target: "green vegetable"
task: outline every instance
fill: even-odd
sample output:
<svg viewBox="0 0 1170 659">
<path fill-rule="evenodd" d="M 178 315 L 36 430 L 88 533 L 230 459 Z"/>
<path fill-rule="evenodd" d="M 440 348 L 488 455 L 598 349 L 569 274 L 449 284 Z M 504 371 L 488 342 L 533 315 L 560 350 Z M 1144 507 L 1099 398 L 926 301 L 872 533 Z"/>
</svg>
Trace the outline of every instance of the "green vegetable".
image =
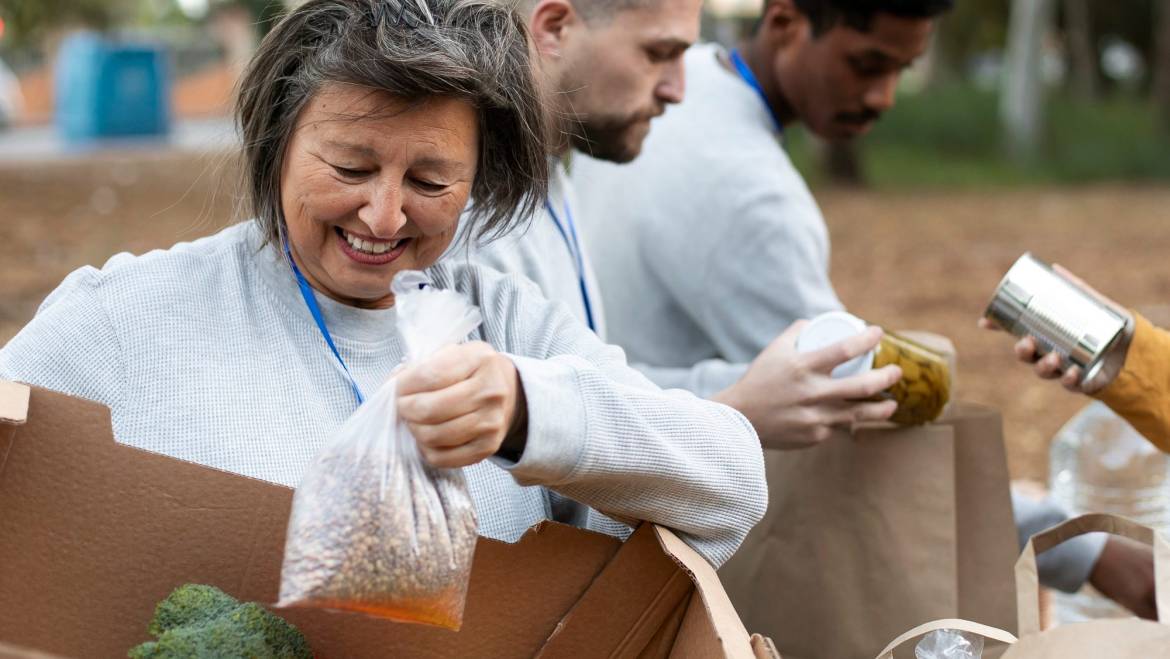
<svg viewBox="0 0 1170 659">
<path fill-rule="evenodd" d="M 204 585 L 190 584 L 180 587 L 158 605 L 147 631 L 158 639 L 130 649 L 129 659 L 312 659 L 312 654 L 302 634 L 291 625 L 256 603 L 242 603 L 216 588 Z"/>
</svg>

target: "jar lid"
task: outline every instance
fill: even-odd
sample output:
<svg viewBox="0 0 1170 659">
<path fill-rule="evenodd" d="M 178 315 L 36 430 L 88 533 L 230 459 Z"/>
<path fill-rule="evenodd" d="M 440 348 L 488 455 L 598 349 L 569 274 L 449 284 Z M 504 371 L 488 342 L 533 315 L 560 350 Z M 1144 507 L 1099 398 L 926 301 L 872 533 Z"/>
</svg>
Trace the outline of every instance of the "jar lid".
<svg viewBox="0 0 1170 659">
<path fill-rule="evenodd" d="M 799 335 L 796 342 L 796 350 L 801 353 L 811 352 L 828 347 L 865 331 L 868 325 L 862 319 L 843 311 L 830 311 L 813 318 Z M 873 350 L 835 367 L 832 372 L 832 378 L 843 378 L 868 372 L 873 368 L 874 351 Z"/>
</svg>

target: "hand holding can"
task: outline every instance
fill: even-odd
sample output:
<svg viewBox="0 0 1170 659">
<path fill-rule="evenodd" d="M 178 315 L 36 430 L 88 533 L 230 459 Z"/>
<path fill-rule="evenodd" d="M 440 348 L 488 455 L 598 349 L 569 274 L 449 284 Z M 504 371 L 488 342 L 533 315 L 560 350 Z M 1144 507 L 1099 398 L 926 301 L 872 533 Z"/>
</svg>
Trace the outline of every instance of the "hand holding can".
<svg viewBox="0 0 1170 659">
<path fill-rule="evenodd" d="M 1044 379 L 1059 379 L 1069 391 L 1091 394 L 1101 389 L 1114 379 L 1123 365 L 1133 326 L 1131 313 L 1094 290 L 1074 275 L 1058 266 L 1053 267 L 1026 253 L 1013 266 L 1001 281 L 981 323 L 986 329 L 1002 328 L 1021 338 L 1015 349 L 1019 360 L 1033 364 L 1038 376 Z"/>
</svg>

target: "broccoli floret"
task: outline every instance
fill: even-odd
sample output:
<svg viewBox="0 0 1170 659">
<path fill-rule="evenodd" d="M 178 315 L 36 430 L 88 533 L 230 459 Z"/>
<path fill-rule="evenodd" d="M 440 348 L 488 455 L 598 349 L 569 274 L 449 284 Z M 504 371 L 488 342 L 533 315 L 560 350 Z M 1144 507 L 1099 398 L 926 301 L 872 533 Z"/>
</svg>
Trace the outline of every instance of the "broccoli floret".
<svg viewBox="0 0 1170 659">
<path fill-rule="evenodd" d="M 215 587 L 201 584 L 187 584 L 179 587 L 157 605 L 154 616 L 148 628 L 150 634 L 157 637 L 169 630 L 184 626 L 211 621 L 227 614 L 240 605 L 239 601 Z"/>
<path fill-rule="evenodd" d="M 158 641 L 146 643 L 135 648 L 129 654 L 130 659 L 226 659 L 230 658 L 265 659 L 278 656 L 269 649 L 261 635 L 251 635 L 239 628 L 235 622 L 226 617 L 187 626 L 170 629 L 159 636 Z"/>
<path fill-rule="evenodd" d="M 312 659 L 312 654 L 304 637 L 298 630 L 285 620 L 275 615 L 257 603 L 244 603 L 229 614 L 228 619 L 238 628 L 251 635 L 262 639 L 269 652 L 268 656 L 278 659 Z"/>
<path fill-rule="evenodd" d="M 188 585 L 179 588 L 158 606 L 148 629 L 158 640 L 145 643 L 132 649 L 128 655 L 131 659 L 313 659 L 303 635 L 291 625 L 256 603 L 241 603 L 216 588 L 199 585 Z"/>
</svg>

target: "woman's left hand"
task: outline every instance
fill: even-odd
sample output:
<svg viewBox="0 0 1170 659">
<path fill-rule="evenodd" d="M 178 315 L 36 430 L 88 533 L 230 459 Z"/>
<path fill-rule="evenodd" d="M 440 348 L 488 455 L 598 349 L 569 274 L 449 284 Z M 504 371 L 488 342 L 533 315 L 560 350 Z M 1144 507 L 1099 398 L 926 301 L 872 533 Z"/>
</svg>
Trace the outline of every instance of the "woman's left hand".
<svg viewBox="0 0 1170 659">
<path fill-rule="evenodd" d="M 523 451 L 526 403 L 518 372 L 511 360 L 482 341 L 445 347 L 424 362 L 409 365 L 398 374 L 397 408 L 400 419 L 406 423 L 416 439 L 423 458 L 431 465 L 442 468 L 457 468 L 475 464 L 494 455 L 503 447 L 518 456 Z"/>
</svg>

